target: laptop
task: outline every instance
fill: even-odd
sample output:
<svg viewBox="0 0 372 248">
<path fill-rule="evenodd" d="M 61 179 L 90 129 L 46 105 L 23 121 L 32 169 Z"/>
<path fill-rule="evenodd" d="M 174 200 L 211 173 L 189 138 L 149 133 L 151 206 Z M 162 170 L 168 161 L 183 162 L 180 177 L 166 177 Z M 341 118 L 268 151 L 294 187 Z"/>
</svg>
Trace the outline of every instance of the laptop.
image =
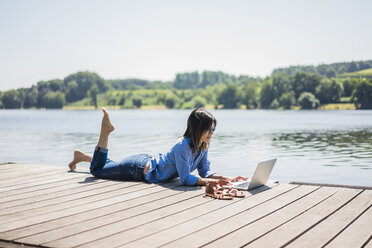
<svg viewBox="0 0 372 248">
<path fill-rule="evenodd" d="M 276 158 L 268 160 L 259 162 L 254 173 L 252 178 L 250 180 L 244 181 L 240 181 L 232 183 L 232 186 L 227 186 L 229 187 L 240 190 L 250 190 L 255 188 L 266 184 L 274 166 L 277 160 Z"/>
</svg>

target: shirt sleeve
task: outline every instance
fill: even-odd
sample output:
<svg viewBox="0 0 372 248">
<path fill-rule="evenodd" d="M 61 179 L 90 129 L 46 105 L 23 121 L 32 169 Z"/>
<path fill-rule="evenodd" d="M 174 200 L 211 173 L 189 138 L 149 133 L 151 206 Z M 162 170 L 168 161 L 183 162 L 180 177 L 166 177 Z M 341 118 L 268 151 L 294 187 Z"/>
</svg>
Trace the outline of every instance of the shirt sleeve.
<svg viewBox="0 0 372 248">
<path fill-rule="evenodd" d="M 210 170 L 210 161 L 208 159 L 208 151 L 206 151 L 197 168 L 198 168 L 198 172 L 200 176 L 200 177 L 205 178 L 211 177 L 211 176 L 216 173 Z"/>
<path fill-rule="evenodd" d="M 175 149 L 175 162 L 178 174 L 180 178 L 181 183 L 184 185 L 195 185 L 198 179 L 199 178 L 191 174 L 190 173 L 190 165 L 188 161 L 188 159 L 190 156 L 189 152 L 185 146 L 180 144 L 181 145 L 176 146 Z"/>
</svg>

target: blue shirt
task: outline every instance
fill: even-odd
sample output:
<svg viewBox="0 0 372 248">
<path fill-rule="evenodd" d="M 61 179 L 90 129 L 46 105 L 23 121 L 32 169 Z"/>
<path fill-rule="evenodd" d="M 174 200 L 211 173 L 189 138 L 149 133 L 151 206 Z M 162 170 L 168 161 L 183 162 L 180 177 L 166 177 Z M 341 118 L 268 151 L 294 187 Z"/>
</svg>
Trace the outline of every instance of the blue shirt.
<svg viewBox="0 0 372 248">
<path fill-rule="evenodd" d="M 204 178 L 212 176 L 214 173 L 210 171 L 210 163 L 208 159 L 208 151 L 202 149 L 199 155 L 195 154 L 192 150 L 190 146 L 191 138 L 180 138 L 177 142 L 171 149 L 168 153 L 164 154 L 158 154 L 154 156 L 151 160 L 151 165 L 149 171 L 146 173 L 145 178 L 147 181 L 155 183 L 160 182 L 164 182 L 179 176 L 180 180 L 183 185 L 195 185 L 198 179 L 198 177 L 190 173 L 196 169 L 198 169 L 198 173 L 200 177 Z"/>
</svg>

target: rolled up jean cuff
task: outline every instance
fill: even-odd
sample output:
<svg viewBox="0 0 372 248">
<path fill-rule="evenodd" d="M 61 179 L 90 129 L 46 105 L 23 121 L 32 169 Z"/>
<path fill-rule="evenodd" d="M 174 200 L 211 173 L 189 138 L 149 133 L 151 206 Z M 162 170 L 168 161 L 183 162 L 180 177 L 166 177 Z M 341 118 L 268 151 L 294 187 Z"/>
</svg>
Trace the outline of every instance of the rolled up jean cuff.
<svg viewBox="0 0 372 248">
<path fill-rule="evenodd" d="M 107 153 L 108 151 L 108 149 L 107 148 L 103 148 L 96 146 L 95 148 L 95 152 L 96 151 L 104 153 Z"/>
</svg>

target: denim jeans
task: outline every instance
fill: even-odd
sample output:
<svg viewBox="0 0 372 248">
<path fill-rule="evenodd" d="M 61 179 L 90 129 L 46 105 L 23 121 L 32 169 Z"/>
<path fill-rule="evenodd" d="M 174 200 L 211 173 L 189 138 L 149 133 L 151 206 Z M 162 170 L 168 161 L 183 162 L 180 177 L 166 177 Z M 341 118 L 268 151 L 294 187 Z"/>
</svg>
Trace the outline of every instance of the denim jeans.
<svg viewBox="0 0 372 248">
<path fill-rule="evenodd" d="M 119 180 L 124 180 L 145 181 L 144 173 L 144 169 L 146 165 L 151 159 L 150 155 L 146 154 L 133 155 L 128 157 L 124 159 L 120 162 L 116 162 L 111 160 L 107 158 L 108 149 L 97 147 L 95 149 L 92 161 L 90 165 L 90 170 L 91 174 L 98 178 L 106 179 Z"/>
</svg>

